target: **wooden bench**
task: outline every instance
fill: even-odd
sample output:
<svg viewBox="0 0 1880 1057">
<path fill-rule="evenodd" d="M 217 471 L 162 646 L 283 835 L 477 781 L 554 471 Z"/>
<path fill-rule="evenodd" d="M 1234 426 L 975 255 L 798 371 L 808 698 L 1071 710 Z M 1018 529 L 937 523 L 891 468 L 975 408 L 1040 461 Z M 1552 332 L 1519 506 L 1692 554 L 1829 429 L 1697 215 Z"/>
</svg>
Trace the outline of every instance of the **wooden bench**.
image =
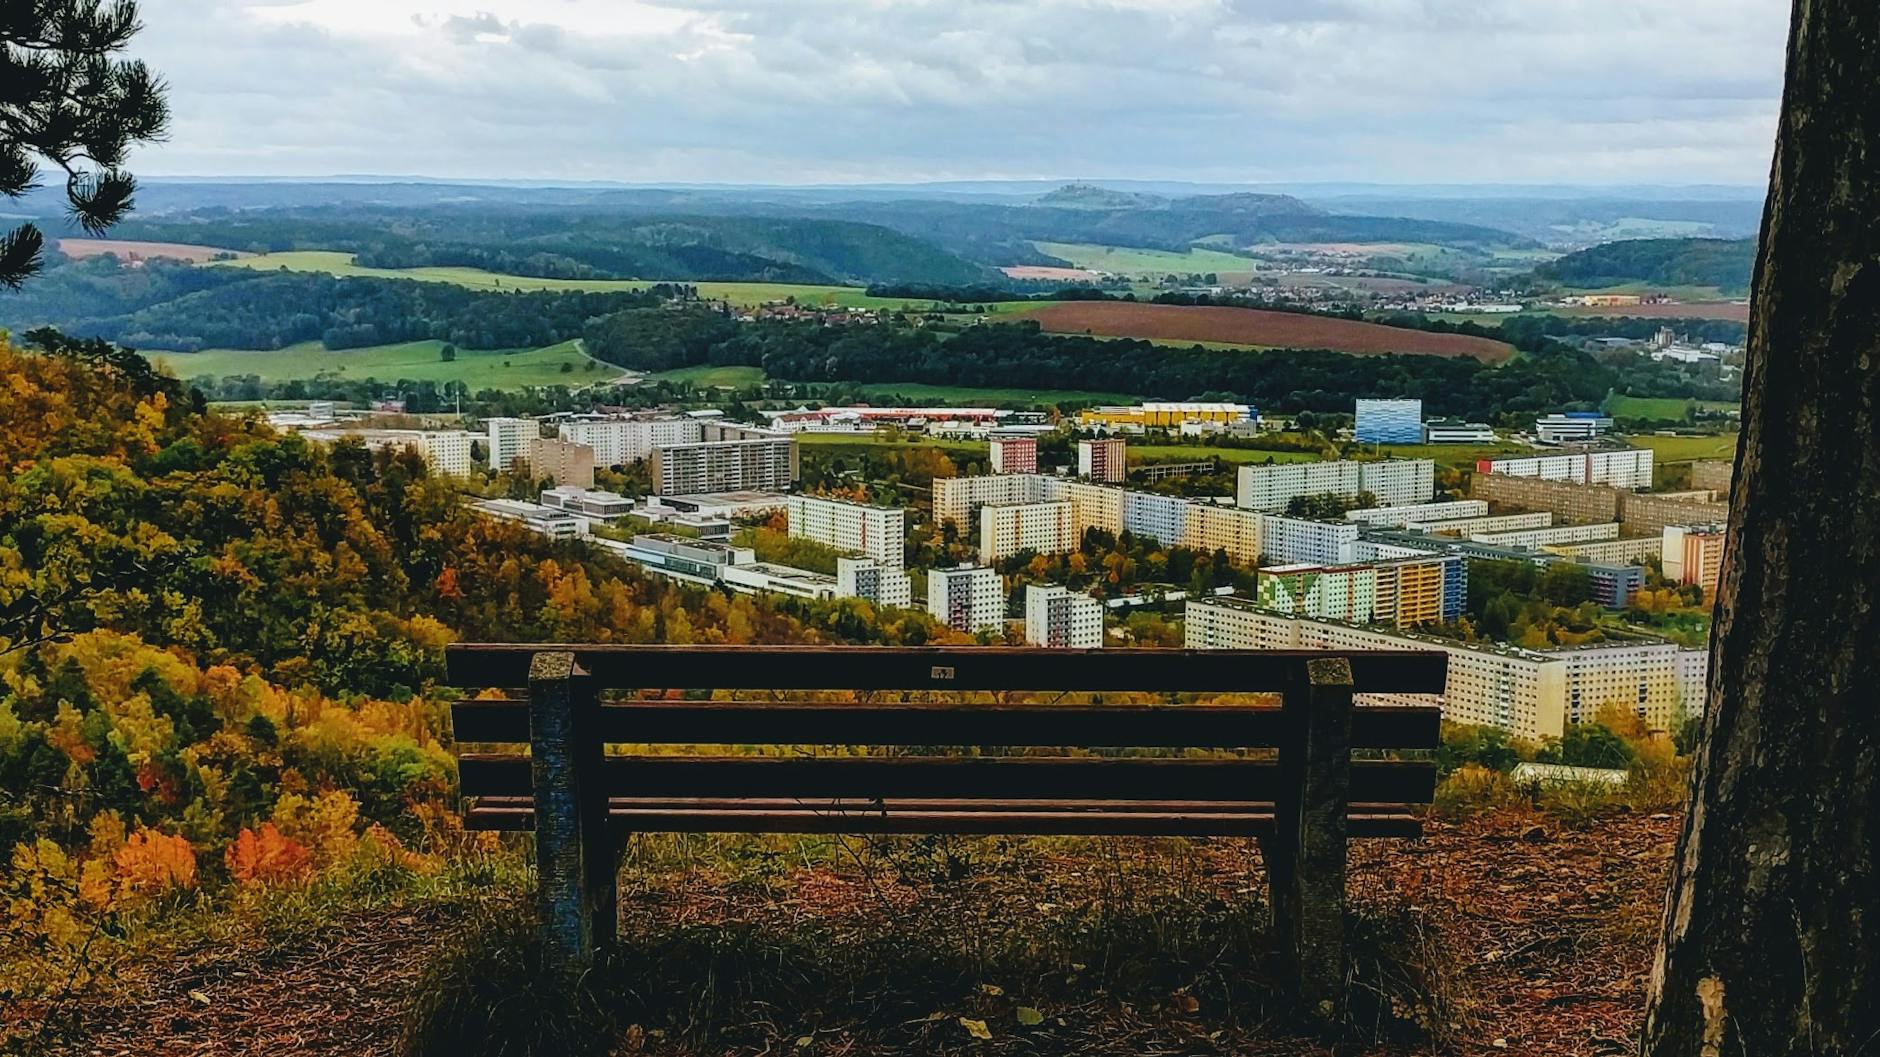
<svg viewBox="0 0 1880 1057">
<path fill-rule="evenodd" d="M 448 682 L 460 688 L 528 688 L 505 699 L 464 700 L 451 710 L 468 826 L 486 830 L 534 830 L 540 926 L 550 961 L 576 971 L 615 936 L 617 856 L 626 833 L 638 832 L 1252 836 L 1262 843 L 1278 947 L 1310 1006 L 1342 1001 L 1347 838 L 1417 836 L 1435 785 L 1434 762 L 1384 757 L 1437 746 L 1440 712 L 1434 707 L 1353 707 L 1352 693 L 1439 694 L 1447 660 L 1440 652 L 1057 650 L 1000 648 L 736 647 L 459 644 L 447 648 Z M 875 695 L 891 691 L 1118 693 L 1280 693 L 1283 706 L 889 703 Z M 925 747 L 919 755 L 612 755 L 608 744 Z M 965 755 L 942 747 L 1277 750 L 1276 756 Z M 870 695 L 857 704 L 664 699 L 667 690 L 757 691 L 846 690 Z M 640 695 L 602 701 L 598 691 L 631 688 Z M 465 752 L 465 746 L 509 745 L 505 752 Z"/>
</svg>

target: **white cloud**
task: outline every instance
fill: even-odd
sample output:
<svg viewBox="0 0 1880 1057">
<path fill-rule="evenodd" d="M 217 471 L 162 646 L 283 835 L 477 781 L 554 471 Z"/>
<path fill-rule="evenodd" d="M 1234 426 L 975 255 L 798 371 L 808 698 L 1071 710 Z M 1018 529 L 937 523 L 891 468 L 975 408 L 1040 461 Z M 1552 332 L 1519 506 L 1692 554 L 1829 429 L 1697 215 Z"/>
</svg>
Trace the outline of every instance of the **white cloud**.
<svg viewBox="0 0 1880 1057">
<path fill-rule="evenodd" d="M 136 157 L 143 172 L 235 174 L 420 173 L 438 176 L 756 182 L 1069 175 L 1240 180 L 1758 182 L 1767 173 L 1788 11 L 1782 0 L 1290 0 L 297 0 L 166 0 L 148 6 L 136 51 L 170 80 L 177 125 L 171 140 Z"/>
</svg>

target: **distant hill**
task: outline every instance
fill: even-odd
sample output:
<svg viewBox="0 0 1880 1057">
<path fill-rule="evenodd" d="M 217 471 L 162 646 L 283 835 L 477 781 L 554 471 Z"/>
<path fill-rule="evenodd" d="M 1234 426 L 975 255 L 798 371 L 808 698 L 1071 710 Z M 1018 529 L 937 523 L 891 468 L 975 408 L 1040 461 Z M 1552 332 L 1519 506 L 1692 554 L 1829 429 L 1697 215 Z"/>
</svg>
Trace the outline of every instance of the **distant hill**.
<svg viewBox="0 0 1880 1057">
<path fill-rule="evenodd" d="M 661 212 L 625 212 L 481 203 L 421 208 L 358 206 L 231 211 L 216 208 L 130 220 L 113 234 L 261 252 L 320 249 L 354 252 L 360 265 L 388 268 L 455 266 L 550 278 L 599 278 L 698 281 L 756 281 L 801 283 L 890 282 L 969 284 L 995 278 L 989 270 L 919 237 L 887 227 L 836 217 L 678 215 Z"/>
<path fill-rule="evenodd" d="M 1582 250 L 1537 267 L 1532 274 L 1535 281 L 1573 287 L 1598 288 L 1634 283 L 1664 286 L 1713 286 L 1732 296 L 1748 293 L 1757 246 L 1754 239 L 1647 239 L 1612 242 Z"/>
<path fill-rule="evenodd" d="M 1112 190 L 1087 184 L 1067 184 L 1040 197 L 1033 204 L 1046 207 L 1081 209 L 1120 209 L 1153 208 L 1166 204 L 1167 200 L 1159 196 Z"/>
</svg>

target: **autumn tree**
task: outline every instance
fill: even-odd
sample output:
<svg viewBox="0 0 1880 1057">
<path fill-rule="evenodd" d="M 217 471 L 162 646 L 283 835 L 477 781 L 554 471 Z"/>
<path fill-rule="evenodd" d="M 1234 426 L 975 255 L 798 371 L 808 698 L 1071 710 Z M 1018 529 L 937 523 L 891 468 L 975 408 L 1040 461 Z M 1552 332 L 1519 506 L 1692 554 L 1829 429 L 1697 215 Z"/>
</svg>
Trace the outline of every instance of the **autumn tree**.
<svg viewBox="0 0 1880 1057">
<path fill-rule="evenodd" d="M 131 210 L 137 184 L 123 166 L 130 146 L 160 137 L 169 120 L 162 82 L 141 62 L 116 58 L 141 27 L 133 0 L 11 0 L 0 6 L 0 194 L 18 199 L 38 185 L 41 159 L 65 173 L 65 195 L 71 217 L 88 232 L 101 233 Z M 0 236 L 0 284 L 14 289 L 41 266 L 44 238 L 30 222 Z"/>
<path fill-rule="evenodd" d="M 1880 1049 L 1880 7 L 1867 0 L 1798 0 L 1793 9 L 1786 86 L 1755 280 L 1740 440 L 1706 714 L 1693 776 L 1692 799 L 1673 869 L 1659 960 L 1652 975 L 1643 1050 L 1650 1057 L 1857 1055 Z"/>
</svg>

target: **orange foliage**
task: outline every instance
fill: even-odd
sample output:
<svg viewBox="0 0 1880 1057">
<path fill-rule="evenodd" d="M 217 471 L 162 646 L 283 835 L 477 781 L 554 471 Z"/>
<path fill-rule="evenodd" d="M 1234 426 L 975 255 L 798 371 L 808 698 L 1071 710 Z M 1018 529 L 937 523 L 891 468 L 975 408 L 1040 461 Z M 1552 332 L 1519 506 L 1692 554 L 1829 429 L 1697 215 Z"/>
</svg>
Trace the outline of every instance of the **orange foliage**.
<svg viewBox="0 0 1880 1057">
<path fill-rule="evenodd" d="M 198 884 L 195 854 L 190 842 L 181 835 L 165 834 L 145 827 L 131 834 L 113 856 L 121 897 L 162 895 L 173 889 L 192 889 Z"/>
<path fill-rule="evenodd" d="M 311 854 L 305 846 L 282 835 L 272 822 L 265 822 L 256 831 L 244 827 L 226 854 L 226 862 L 232 877 L 242 883 L 296 880 L 311 871 Z"/>
</svg>

